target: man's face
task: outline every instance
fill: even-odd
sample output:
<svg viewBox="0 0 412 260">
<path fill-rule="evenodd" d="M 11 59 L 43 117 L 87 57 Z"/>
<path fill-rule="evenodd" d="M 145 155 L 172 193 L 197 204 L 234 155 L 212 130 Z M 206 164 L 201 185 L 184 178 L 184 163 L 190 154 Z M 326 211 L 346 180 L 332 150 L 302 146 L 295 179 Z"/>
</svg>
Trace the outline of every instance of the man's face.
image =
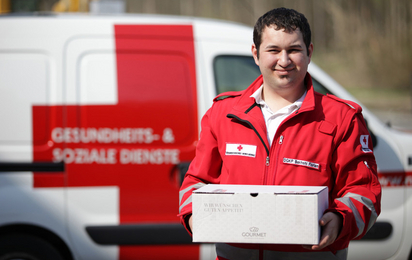
<svg viewBox="0 0 412 260">
<path fill-rule="evenodd" d="M 312 42 L 309 47 L 309 56 L 304 42 L 302 34 L 299 29 L 289 33 L 282 30 L 275 30 L 274 27 L 266 27 L 262 34 L 262 39 L 259 51 L 259 58 L 258 58 L 256 46 L 252 45 L 252 52 L 256 63 L 260 68 L 264 81 L 264 86 L 269 87 L 275 90 L 300 89 L 303 85 L 304 80 L 313 50 Z"/>
</svg>

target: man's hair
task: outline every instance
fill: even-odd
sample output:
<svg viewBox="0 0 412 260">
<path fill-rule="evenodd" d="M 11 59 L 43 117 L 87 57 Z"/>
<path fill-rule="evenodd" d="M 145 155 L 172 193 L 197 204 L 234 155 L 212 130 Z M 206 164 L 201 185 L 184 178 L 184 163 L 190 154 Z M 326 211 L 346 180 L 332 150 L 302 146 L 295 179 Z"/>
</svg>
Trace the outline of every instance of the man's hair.
<svg viewBox="0 0 412 260">
<path fill-rule="evenodd" d="M 304 15 L 292 9 L 283 8 L 283 7 L 281 8 L 277 8 L 267 12 L 258 19 L 254 27 L 253 36 L 253 40 L 257 50 L 258 56 L 259 58 L 259 49 L 261 44 L 263 31 L 268 27 L 274 26 L 274 30 L 280 30 L 282 29 L 289 33 L 299 29 L 302 34 L 305 45 L 306 45 L 307 53 L 309 56 L 309 46 L 311 42 L 311 32 L 309 24 L 307 20 Z"/>
</svg>

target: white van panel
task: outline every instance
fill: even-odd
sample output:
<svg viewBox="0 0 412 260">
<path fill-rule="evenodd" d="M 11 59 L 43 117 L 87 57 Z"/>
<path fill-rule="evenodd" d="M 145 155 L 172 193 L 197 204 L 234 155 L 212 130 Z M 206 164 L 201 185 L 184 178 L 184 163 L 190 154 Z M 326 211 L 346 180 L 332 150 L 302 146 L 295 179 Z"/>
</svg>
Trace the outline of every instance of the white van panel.
<svg viewBox="0 0 412 260">
<path fill-rule="evenodd" d="M 13 143 L 17 145 L 27 144 L 31 144 L 32 140 L 32 133 L 31 129 L 32 123 L 32 119 L 31 112 L 33 104 L 46 103 L 48 98 L 49 74 L 49 59 L 47 55 L 42 53 L 28 53 L 25 51 L 18 52 L 0 53 L 0 69 L 1 73 L 0 80 L 0 103 L 4 109 L 0 114 L 0 121 L 3 125 L 0 128 L 0 142 Z"/>
<path fill-rule="evenodd" d="M 110 104 L 117 104 L 118 100 L 117 91 L 117 74 L 115 50 L 114 37 L 88 38 L 79 38 L 77 37 L 68 42 L 65 51 L 65 61 L 66 78 L 64 82 L 65 100 L 65 105 Z"/>
<path fill-rule="evenodd" d="M 72 242 L 77 253 L 82 256 L 81 260 L 113 260 L 118 259 L 118 246 L 100 246 L 92 241 L 85 231 L 85 227 L 92 225 L 114 225 L 119 224 L 119 191 L 118 187 L 80 187 L 76 188 L 67 188 L 68 214 L 68 228 Z"/>
<path fill-rule="evenodd" d="M 79 62 L 80 64 L 80 95 L 79 104 L 116 104 L 118 101 L 117 84 L 116 61 L 115 55 L 111 50 L 106 52 L 98 52 L 86 53 Z"/>
</svg>

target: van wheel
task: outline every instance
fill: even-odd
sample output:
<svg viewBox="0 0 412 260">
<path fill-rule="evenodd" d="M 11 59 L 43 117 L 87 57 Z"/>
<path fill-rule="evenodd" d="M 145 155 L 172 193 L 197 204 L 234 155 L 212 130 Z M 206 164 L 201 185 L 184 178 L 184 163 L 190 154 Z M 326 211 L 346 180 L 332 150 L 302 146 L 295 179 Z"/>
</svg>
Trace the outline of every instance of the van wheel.
<svg viewBox="0 0 412 260">
<path fill-rule="evenodd" d="M 13 234 L 8 234 L 0 237 L 0 260 L 64 260 L 64 259 L 56 248 L 45 240 L 41 238 L 28 234 L 19 234 L 15 233 Z"/>
</svg>

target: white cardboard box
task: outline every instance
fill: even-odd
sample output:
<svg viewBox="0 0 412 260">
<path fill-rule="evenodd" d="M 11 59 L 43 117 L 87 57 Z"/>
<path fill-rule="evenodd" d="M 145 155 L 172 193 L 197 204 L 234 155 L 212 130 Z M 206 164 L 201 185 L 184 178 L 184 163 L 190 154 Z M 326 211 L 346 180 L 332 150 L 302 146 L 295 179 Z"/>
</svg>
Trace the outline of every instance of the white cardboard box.
<svg viewBox="0 0 412 260">
<path fill-rule="evenodd" d="M 319 220 L 328 206 L 328 188 L 323 186 L 280 186 L 258 185 L 215 185 L 211 184 L 194 191 L 192 196 L 193 214 L 193 242 L 230 243 L 262 243 L 285 244 L 319 244 L 320 232 Z"/>
</svg>

